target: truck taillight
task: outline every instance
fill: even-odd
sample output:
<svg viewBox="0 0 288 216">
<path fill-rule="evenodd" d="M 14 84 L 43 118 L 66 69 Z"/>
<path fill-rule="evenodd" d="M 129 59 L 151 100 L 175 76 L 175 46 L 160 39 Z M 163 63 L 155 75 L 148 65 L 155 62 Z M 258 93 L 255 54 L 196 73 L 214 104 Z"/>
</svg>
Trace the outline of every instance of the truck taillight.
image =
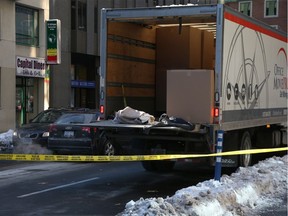
<svg viewBox="0 0 288 216">
<path fill-rule="evenodd" d="M 214 108 L 214 117 L 219 117 L 219 108 Z"/>
<path fill-rule="evenodd" d="M 104 112 L 104 106 L 102 104 L 100 107 L 100 113 L 103 114 Z"/>
</svg>

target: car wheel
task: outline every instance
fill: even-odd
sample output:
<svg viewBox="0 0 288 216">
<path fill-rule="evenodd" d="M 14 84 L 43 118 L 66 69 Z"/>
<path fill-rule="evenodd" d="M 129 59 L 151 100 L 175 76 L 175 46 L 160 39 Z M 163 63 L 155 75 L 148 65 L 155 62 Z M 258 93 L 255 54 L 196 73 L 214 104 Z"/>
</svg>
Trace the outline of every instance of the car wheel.
<svg viewBox="0 0 288 216">
<path fill-rule="evenodd" d="M 111 141 L 111 140 L 106 137 L 105 134 L 101 134 L 103 135 L 100 137 L 98 149 L 98 154 L 102 155 L 111 156 L 115 155 L 116 151 L 115 147 Z"/>
<path fill-rule="evenodd" d="M 248 150 L 252 148 L 252 144 L 249 132 L 247 132 L 247 131 L 243 133 L 240 145 L 240 150 Z M 239 155 L 239 166 L 246 167 L 250 166 L 252 163 L 252 155 L 250 154 Z"/>
<path fill-rule="evenodd" d="M 107 156 L 111 156 L 115 155 L 115 149 L 113 145 L 110 141 L 111 140 L 107 139 L 106 140 L 103 145 L 103 154 Z"/>
</svg>

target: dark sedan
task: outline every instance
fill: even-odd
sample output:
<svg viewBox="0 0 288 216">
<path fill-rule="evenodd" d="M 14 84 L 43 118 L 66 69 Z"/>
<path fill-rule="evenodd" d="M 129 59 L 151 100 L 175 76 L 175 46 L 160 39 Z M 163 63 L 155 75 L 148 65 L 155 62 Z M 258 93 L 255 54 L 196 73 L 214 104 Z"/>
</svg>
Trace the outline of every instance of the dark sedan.
<svg viewBox="0 0 288 216">
<path fill-rule="evenodd" d="M 38 144 L 45 147 L 47 146 L 48 136 L 49 124 L 53 123 L 61 116 L 66 112 L 70 110 L 69 109 L 63 108 L 51 108 L 41 112 L 33 119 L 27 124 L 24 125 L 14 130 L 12 141 L 12 142 L 15 148 L 16 147 L 20 145 L 31 144 Z"/>
<path fill-rule="evenodd" d="M 109 155 L 114 155 L 115 151 L 114 147 L 103 135 L 96 127 L 91 127 L 83 125 L 82 124 L 92 123 L 100 120 L 100 112 L 95 112 L 97 113 L 91 111 L 87 112 L 81 112 L 83 113 L 75 112 L 67 113 L 60 118 L 53 124 L 50 125 L 49 134 L 48 145 L 48 149 L 53 151 L 56 154 L 68 154 L 76 154 Z"/>
</svg>

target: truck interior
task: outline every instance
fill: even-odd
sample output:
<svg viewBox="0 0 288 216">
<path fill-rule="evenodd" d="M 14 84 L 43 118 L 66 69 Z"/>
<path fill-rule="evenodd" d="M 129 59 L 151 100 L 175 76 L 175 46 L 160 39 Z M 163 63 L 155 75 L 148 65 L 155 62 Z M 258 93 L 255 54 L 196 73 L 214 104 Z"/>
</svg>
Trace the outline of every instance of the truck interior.
<svg viewBox="0 0 288 216">
<path fill-rule="evenodd" d="M 210 71 L 214 71 L 215 57 L 216 16 L 206 14 L 202 15 L 197 14 L 192 16 L 168 16 L 137 18 L 114 18 L 108 20 L 107 51 L 107 68 L 106 87 L 107 93 L 106 110 L 108 115 L 127 106 L 144 111 L 157 117 L 164 113 L 172 114 L 183 113 L 183 110 L 174 112 L 180 106 L 192 107 L 199 111 L 200 118 L 194 119 L 191 117 L 187 120 L 201 122 L 211 121 L 211 112 L 213 104 L 214 80 L 214 74 Z M 186 70 L 191 71 L 189 76 L 193 76 L 193 70 L 198 73 L 190 84 L 186 83 L 184 87 L 181 83 L 185 76 L 180 74 Z M 173 91 L 179 87 L 182 89 L 175 95 L 176 99 L 171 98 L 167 98 L 167 87 Z M 176 74 L 179 70 L 179 80 L 177 75 L 172 75 L 169 86 L 167 86 L 168 79 L 167 74 L 169 70 Z M 199 85 L 200 81 L 196 79 L 207 79 L 207 86 Z M 201 101 L 209 106 L 205 112 L 203 112 L 203 107 Z M 200 72 L 205 77 L 198 77 Z M 183 97 L 184 94 L 189 96 L 189 98 Z M 185 91 L 180 95 L 181 91 Z"/>
</svg>

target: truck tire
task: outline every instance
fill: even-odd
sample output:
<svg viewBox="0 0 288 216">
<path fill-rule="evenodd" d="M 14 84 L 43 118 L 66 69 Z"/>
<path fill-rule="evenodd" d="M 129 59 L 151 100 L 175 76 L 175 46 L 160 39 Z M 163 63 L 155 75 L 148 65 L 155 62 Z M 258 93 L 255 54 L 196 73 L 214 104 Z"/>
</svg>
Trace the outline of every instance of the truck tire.
<svg viewBox="0 0 288 216">
<path fill-rule="evenodd" d="M 240 146 L 240 150 L 248 150 L 252 148 L 252 144 L 249 132 L 247 131 L 243 133 L 241 140 Z M 252 163 L 252 155 L 250 154 L 246 154 L 244 155 L 239 155 L 239 166 L 243 167 L 247 167 L 251 165 Z"/>
<path fill-rule="evenodd" d="M 174 161 L 142 161 L 142 165 L 143 167 L 146 171 L 155 172 L 167 172 L 172 171 L 174 167 L 176 162 Z"/>
</svg>

